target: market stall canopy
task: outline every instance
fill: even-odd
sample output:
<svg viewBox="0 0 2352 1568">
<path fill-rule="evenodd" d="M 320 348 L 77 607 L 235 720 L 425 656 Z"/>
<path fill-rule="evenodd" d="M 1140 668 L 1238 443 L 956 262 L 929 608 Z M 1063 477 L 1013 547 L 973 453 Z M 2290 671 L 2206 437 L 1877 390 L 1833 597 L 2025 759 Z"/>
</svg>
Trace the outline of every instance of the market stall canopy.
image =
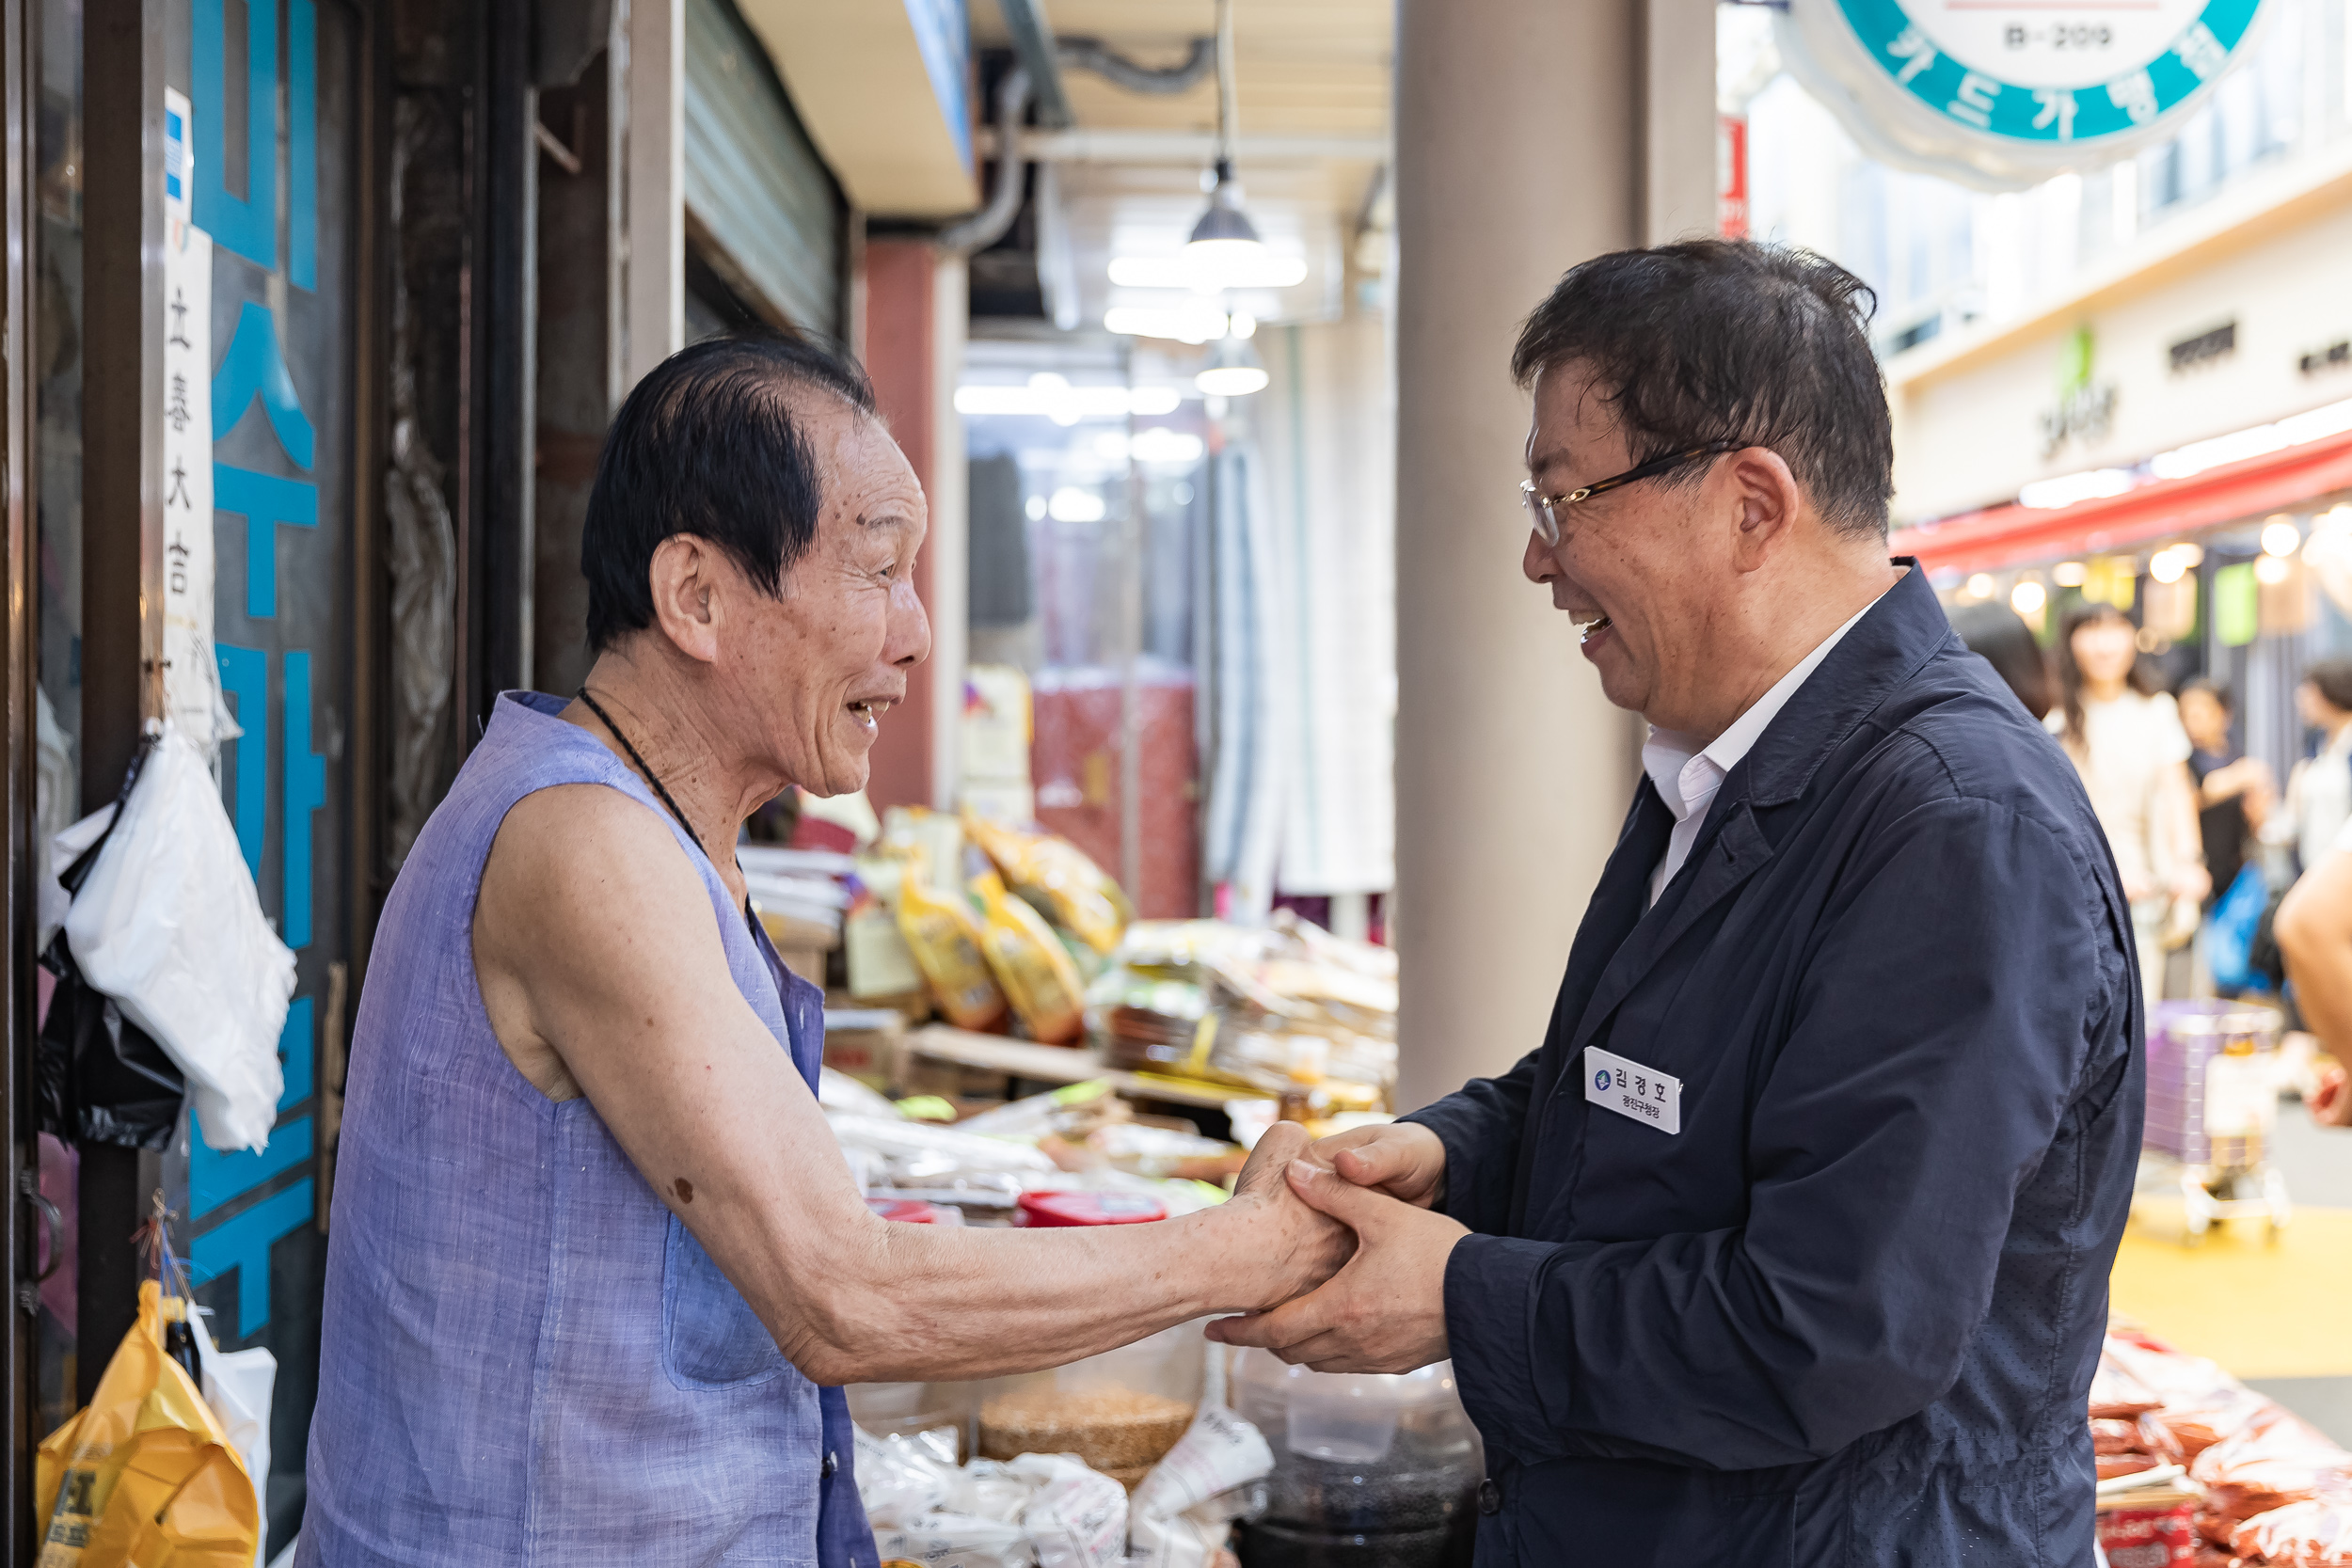
<svg viewBox="0 0 2352 1568">
<path fill-rule="evenodd" d="M 1895 531 L 1888 542 L 1891 555 L 1915 557 L 1931 571 L 1991 570 L 2077 553 L 2122 549 L 2148 541 L 2287 509 L 2308 509 L 2315 499 L 2352 487 L 2352 431 L 2346 431 L 2176 479 L 2154 481 L 2125 492 L 2058 508 L 2032 508 L 2014 504 L 1984 509 Z"/>
</svg>

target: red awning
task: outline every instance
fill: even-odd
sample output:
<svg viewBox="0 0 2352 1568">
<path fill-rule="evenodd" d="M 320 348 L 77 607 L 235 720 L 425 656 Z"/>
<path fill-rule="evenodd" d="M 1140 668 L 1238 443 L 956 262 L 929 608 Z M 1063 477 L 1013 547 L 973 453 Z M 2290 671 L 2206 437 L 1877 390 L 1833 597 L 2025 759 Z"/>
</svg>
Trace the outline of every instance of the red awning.
<svg viewBox="0 0 2352 1568">
<path fill-rule="evenodd" d="M 1891 554 L 1915 556 L 1930 569 L 1989 570 L 2102 551 L 2125 549 L 2145 542 L 2304 506 L 2352 486 L 2352 432 L 2344 432 L 2189 476 L 2148 483 L 2126 493 L 2051 510 L 2008 505 L 1948 517 L 1933 524 L 1897 531 L 1890 539 Z"/>
</svg>

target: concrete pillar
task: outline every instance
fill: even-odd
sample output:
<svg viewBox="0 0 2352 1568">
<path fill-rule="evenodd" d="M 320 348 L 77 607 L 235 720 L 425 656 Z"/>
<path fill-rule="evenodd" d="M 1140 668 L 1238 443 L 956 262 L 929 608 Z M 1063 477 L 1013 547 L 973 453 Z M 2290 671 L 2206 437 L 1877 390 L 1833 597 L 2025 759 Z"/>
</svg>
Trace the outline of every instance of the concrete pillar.
<svg viewBox="0 0 2352 1568">
<path fill-rule="evenodd" d="M 1500 1071 L 1540 1043 L 1572 938 L 1626 811 L 1638 761 L 1634 723 L 1604 700 L 1567 621 L 1518 570 L 1526 529 L 1517 502 L 1530 404 L 1511 384 L 1507 361 L 1519 322 L 1574 262 L 1677 229 L 1684 188 L 1711 193 L 1712 9 L 1682 0 L 1402 0 L 1399 12 L 1396 169 L 1399 245 L 1398 356 L 1397 941 L 1403 964 L 1401 1108 L 1421 1105 L 1474 1076 Z M 1703 135 L 1681 134 L 1695 103 Z"/>
<path fill-rule="evenodd" d="M 969 273 L 963 258 L 940 255 L 933 268 L 932 397 L 932 466 L 924 480 L 929 506 L 929 532 L 924 553 L 930 557 L 931 650 L 927 673 L 932 691 L 931 804 L 943 810 L 955 806 L 960 776 L 963 684 L 968 661 L 969 594 L 968 466 L 961 419 L 953 406 L 969 334 Z"/>
<path fill-rule="evenodd" d="M 684 343 L 683 76 L 685 0 L 623 0 L 627 14 L 621 24 L 627 50 L 625 68 L 627 270 L 623 374 L 625 389 Z"/>
<path fill-rule="evenodd" d="M 879 409 L 930 498 L 936 494 L 937 435 L 943 420 L 936 390 L 938 376 L 936 250 L 926 238 L 868 239 L 862 260 L 866 309 L 862 357 L 873 383 Z M 915 562 L 915 588 L 932 620 L 934 658 L 914 673 L 904 704 L 885 718 L 872 752 L 867 794 L 878 810 L 896 804 L 932 804 L 937 714 L 937 639 L 942 622 L 952 614 L 961 626 L 965 606 L 941 602 L 935 546 L 928 543 Z"/>
</svg>

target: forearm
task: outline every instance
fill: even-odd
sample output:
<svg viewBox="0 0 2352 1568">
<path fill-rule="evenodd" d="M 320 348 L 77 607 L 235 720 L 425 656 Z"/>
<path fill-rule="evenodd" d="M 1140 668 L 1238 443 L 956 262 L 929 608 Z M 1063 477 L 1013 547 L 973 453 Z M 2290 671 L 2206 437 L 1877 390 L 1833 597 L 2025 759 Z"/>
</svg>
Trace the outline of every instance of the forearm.
<svg viewBox="0 0 2352 1568">
<path fill-rule="evenodd" d="M 1149 1334 L 1211 1314 L 1262 1309 L 1296 1288 L 1283 1277 L 1293 1259 L 1282 1236 L 1257 1213 L 1219 1209 L 1169 1221 L 1093 1228 L 1050 1229 L 941 1228 L 876 1222 L 826 1259 L 819 1280 L 785 1282 L 762 1315 L 795 1366 L 819 1383 L 964 1380 L 1050 1368 L 1122 1345 Z"/>
<path fill-rule="evenodd" d="M 2332 1054 L 2352 1059 L 2352 941 L 2316 941 L 2309 931 L 2283 927 L 2277 932 L 2296 990 L 2296 1002 L 2305 1020 Z"/>
</svg>

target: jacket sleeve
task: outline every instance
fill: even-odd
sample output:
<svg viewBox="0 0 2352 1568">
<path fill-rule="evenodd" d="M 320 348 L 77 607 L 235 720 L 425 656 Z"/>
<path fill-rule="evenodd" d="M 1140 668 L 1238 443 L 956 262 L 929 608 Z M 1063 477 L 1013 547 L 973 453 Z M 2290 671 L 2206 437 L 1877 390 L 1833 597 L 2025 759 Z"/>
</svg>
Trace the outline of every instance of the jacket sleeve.
<svg viewBox="0 0 2352 1568">
<path fill-rule="evenodd" d="M 1529 1053 L 1502 1077 L 1471 1081 L 1460 1090 L 1398 1119 L 1423 1125 L 1438 1134 L 1445 1148 L 1445 1186 L 1442 1212 L 1474 1231 L 1499 1232 L 1506 1227 L 1525 1117 L 1538 1069 L 1539 1052 Z"/>
<path fill-rule="evenodd" d="M 1489 1235 L 1466 1237 L 1451 1254 L 1444 1289 L 1452 1351 L 1466 1402 L 1489 1440 L 1528 1465 L 1572 1454 L 1644 1453 L 1725 1470 L 1805 1463 L 1918 1412 L 1955 1383 L 1967 1342 L 1988 1311 L 2013 1205 L 2077 1099 L 2124 1082 L 2135 993 L 2106 857 L 2087 864 L 2052 830 L 1991 801 L 1952 798 L 1919 808 L 1861 844 L 1823 904 L 1791 993 L 1789 1027 L 1748 1117 L 1746 1222 L 1738 1227 L 1635 1240 L 1562 1243 Z"/>
</svg>

